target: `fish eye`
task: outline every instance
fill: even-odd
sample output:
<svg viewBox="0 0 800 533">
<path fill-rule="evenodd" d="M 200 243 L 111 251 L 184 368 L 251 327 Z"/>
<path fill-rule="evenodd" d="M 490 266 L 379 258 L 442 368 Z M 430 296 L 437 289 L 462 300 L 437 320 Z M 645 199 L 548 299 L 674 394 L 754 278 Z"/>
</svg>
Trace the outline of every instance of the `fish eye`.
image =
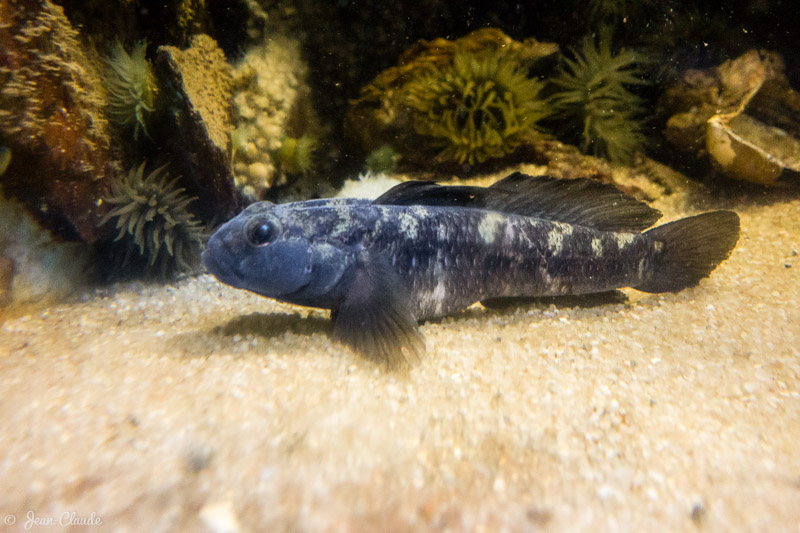
<svg viewBox="0 0 800 533">
<path fill-rule="evenodd" d="M 256 246 L 261 246 L 269 244 L 274 235 L 274 229 L 271 223 L 263 222 L 253 226 L 248 232 L 248 239 L 250 243 Z"/>
</svg>

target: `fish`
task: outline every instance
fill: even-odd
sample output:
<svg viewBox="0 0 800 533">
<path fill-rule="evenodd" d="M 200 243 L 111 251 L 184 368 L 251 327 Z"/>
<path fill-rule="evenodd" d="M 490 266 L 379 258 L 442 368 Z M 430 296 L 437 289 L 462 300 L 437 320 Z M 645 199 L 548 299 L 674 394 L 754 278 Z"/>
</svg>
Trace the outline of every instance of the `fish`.
<svg viewBox="0 0 800 533">
<path fill-rule="evenodd" d="M 419 330 L 419 322 L 455 313 L 477 302 L 495 303 L 523 298 L 573 296 L 603 293 L 626 287 L 649 293 L 676 292 L 696 285 L 730 255 L 740 236 L 739 216 L 731 210 L 710 211 L 650 228 L 663 215 L 656 209 L 622 192 L 614 186 L 585 178 L 567 180 L 514 173 L 487 187 L 443 185 L 427 181 L 406 181 L 375 199 L 320 199 L 280 204 L 258 201 L 215 230 L 201 256 L 205 269 L 222 283 L 282 302 L 330 310 L 334 337 L 364 357 L 390 368 L 414 365 L 425 351 L 425 342 Z"/>
</svg>

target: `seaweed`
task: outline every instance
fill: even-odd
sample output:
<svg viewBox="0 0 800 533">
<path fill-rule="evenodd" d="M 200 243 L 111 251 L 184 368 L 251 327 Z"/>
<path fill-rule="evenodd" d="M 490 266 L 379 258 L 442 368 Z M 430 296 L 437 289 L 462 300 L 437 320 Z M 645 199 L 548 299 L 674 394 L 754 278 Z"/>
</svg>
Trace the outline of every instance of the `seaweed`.
<svg viewBox="0 0 800 533">
<path fill-rule="evenodd" d="M 561 118 L 565 118 L 579 134 L 581 150 L 606 158 L 615 163 L 629 163 L 635 153 L 644 149 L 646 141 L 643 131 L 643 99 L 627 88 L 648 83 L 643 77 L 642 65 L 648 62 L 644 55 L 634 50 L 622 49 L 616 54 L 612 52 L 610 33 L 601 31 L 597 37 L 590 35 L 584 38 L 579 47 L 571 50 L 572 59 L 565 58 L 560 74 L 551 80 L 558 90 L 548 99 Z"/>
<path fill-rule="evenodd" d="M 134 127 L 134 139 L 138 138 L 139 128 L 148 136 L 145 124 L 145 112 L 152 112 L 155 107 L 155 100 L 158 89 L 155 77 L 150 64 L 145 55 L 147 45 L 145 41 L 138 42 L 130 55 L 126 51 L 119 41 L 115 41 L 111 56 L 105 59 L 109 69 L 105 79 L 108 91 L 108 116 L 111 121 L 123 127 Z"/>
<path fill-rule="evenodd" d="M 428 71 L 408 85 L 408 103 L 413 112 L 413 125 L 418 134 L 432 138 L 432 145 L 440 150 L 436 158 L 441 162 L 451 161 L 473 164 L 512 153 L 524 138 L 537 130 L 536 123 L 549 114 L 549 106 L 538 96 L 544 84 L 536 79 L 530 79 L 524 66 L 517 56 L 501 49 L 475 53 L 460 51 L 455 54 L 451 63 L 443 67 L 431 66 Z"/>
<path fill-rule="evenodd" d="M 168 181 L 168 175 L 164 170 L 167 165 L 160 166 L 144 177 L 145 161 L 121 178 L 112 182 L 111 189 L 112 195 L 103 201 L 116 206 L 109 211 L 101 221 L 102 225 L 114 220 L 118 233 L 113 242 L 123 240 L 127 242 L 120 266 L 125 267 L 129 265 L 142 266 L 148 274 L 155 274 L 163 279 L 185 273 L 192 273 L 197 271 L 204 232 L 202 225 L 186 208 L 194 199 L 183 194 L 186 189 L 174 187 L 178 178 Z M 146 259 L 145 264 L 136 259 Z"/>
</svg>

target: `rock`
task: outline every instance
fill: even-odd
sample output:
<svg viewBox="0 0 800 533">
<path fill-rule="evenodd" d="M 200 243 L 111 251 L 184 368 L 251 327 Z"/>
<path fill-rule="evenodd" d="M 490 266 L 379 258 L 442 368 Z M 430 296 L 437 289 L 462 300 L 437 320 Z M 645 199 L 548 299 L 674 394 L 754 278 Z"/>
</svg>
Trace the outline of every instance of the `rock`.
<svg viewBox="0 0 800 533">
<path fill-rule="evenodd" d="M 612 169 L 605 160 L 581 153 L 579 149 L 573 145 L 565 144 L 555 139 L 542 137 L 527 141 L 523 146 L 523 150 L 529 150 L 532 154 L 527 158 L 533 162 L 542 164 L 547 166 L 546 174 L 552 176 L 564 179 L 589 178 L 602 182 L 609 183 L 613 181 Z"/>
<path fill-rule="evenodd" d="M 5 198 L 0 191 L 0 277 L 0 306 L 37 301 L 57 301 L 79 289 L 85 288 L 93 279 L 90 247 L 80 242 L 60 242 L 54 239 L 49 231 L 42 229 L 18 201 Z"/>
<path fill-rule="evenodd" d="M 800 94 L 789 87 L 786 80 L 766 79 L 743 98 L 739 109 L 731 113 L 716 114 L 706 122 L 706 145 L 709 154 L 725 174 L 736 179 L 767 185 L 774 185 L 787 171 L 800 172 Z"/>
<path fill-rule="evenodd" d="M 12 300 L 12 292 L 15 267 L 13 259 L 4 256 L 0 256 L 0 308 L 9 304 Z"/>
<path fill-rule="evenodd" d="M 106 99 L 98 58 L 92 50 L 81 45 L 76 32 L 60 7 L 46 0 L 0 0 L 0 77 L 3 81 L 0 91 L 0 135 L 14 155 L 0 181 L 5 194 L 19 199 L 43 224 L 57 235 L 92 243 L 104 235 L 105 229 L 96 227 L 99 216 L 97 201 L 104 193 L 104 179 L 113 174 L 116 164 L 111 148 L 110 129 L 104 114 Z"/>
<path fill-rule="evenodd" d="M 250 48 L 233 70 L 234 89 L 232 118 L 236 128 L 233 134 L 233 163 L 236 185 L 248 196 L 262 197 L 273 186 L 286 184 L 298 176 L 291 176 L 287 168 L 281 168 L 279 153 L 287 140 L 295 141 L 301 138 L 318 139 L 322 131 L 319 119 L 312 106 L 311 90 L 308 84 L 308 68 L 302 57 L 299 42 L 284 36 L 273 36 Z"/>
<path fill-rule="evenodd" d="M 683 83 L 667 90 L 660 102 L 660 107 L 671 115 L 667 123 L 665 134 L 670 143 L 680 151 L 691 153 L 702 159 L 708 159 L 726 175 L 735 179 L 770 185 L 800 169 L 800 93 L 792 89 L 785 74 L 783 60 L 775 53 L 752 50 L 715 68 L 699 71 L 691 70 L 684 73 Z"/>
<path fill-rule="evenodd" d="M 215 503 L 208 503 L 201 508 L 198 515 L 207 528 L 213 533 L 239 533 L 242 529 L 238 518 L 234 509 L 233 503 L 229 501 Z"/>
<path fill-rule="evenodd" d="M 183 166 L 172 170 L 176 173 L 181 172 L 191 183 L 190 192 L 198 197 L 197 210 L 202 219 L 211 220 L 216 216 L 224 219 L 233 215 L 237 207 L 237 200 L 230 160 L 230 134 L 233 128 L 230 119 L 230 108 L 232 85 L 231 70 L 222 51 L 211 37 L 201 34 L 193 37 L 189 48 L 185 50 L 170 46 L 159 46 L 157 65 L 162 76 L 180 95 L 179 109 L 173 131 L 166 142 L 172 152 L 184 161 Z"/>
<path fill-rule="evenodd" d="M 4 174 L 11 161 L 12 155 L 11 149 L 5 146 L 0 146 L 0 177 Z"/>
</svg>

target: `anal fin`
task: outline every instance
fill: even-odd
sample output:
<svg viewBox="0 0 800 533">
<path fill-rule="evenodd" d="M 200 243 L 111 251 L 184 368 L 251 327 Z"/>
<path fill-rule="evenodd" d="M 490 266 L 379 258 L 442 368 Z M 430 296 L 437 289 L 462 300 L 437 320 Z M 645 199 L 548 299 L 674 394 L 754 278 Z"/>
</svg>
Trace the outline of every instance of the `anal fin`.
<svg viewBox="0 0 800 533">
<path fill-rule="evenodd" d="M 611 290 L 602 292 L 577 295 L 526 297 L 502 297 L 483 300 L 480 303 L 488 309 L 502 310 L 511 308 L 528 306 L 533 305 L 548 305 L 553 304 L 559 307 L 578 307 L 587 308 L 606 305 L 625 303 L 628 299 L 626 294 L 618 290 Z"/>
</svg>

